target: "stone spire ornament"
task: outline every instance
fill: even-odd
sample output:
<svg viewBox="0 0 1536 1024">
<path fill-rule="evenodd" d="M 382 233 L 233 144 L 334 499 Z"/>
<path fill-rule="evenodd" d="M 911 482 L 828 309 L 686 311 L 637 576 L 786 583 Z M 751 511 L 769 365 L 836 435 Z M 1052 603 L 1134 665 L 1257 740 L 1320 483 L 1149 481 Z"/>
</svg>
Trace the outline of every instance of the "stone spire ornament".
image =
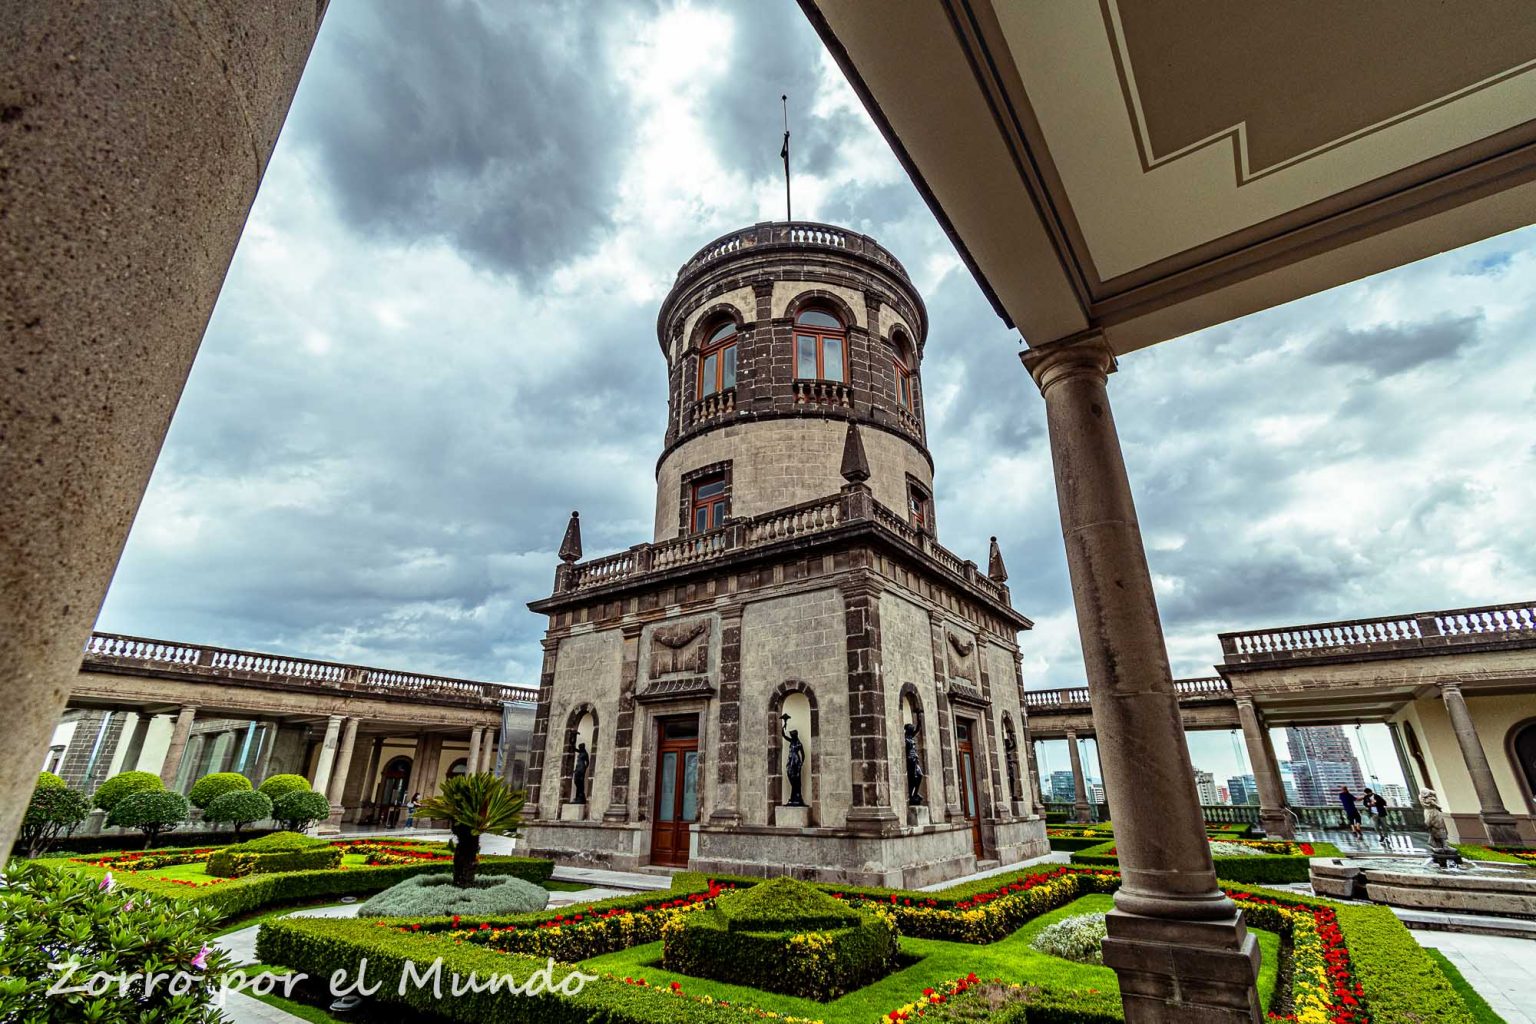
<svg viewBox="0 0 1536 1024">
<path fill-rule="evenodd" d="M 857 426 L 851 420 L 848 426 L 840 469 L 841 476 L 849 483 L 865 483 L 871 475 L 868 461 Z"/>
<path fill-rule="evenodd" d="M 996 536 L 991 536 L 990 541 L 987 576 L 993 581 L 1000 584 L 1007 582 L 1008 576 Z"/>
<path fill-rule="evenodd" d="M 573 511 L 558 551 L 559 558 L 563 563 L 570 564 L 577 562 L 582 556 L 582 547 L 580 530 L 579 515 L 578 511 Z"/>
</svg>

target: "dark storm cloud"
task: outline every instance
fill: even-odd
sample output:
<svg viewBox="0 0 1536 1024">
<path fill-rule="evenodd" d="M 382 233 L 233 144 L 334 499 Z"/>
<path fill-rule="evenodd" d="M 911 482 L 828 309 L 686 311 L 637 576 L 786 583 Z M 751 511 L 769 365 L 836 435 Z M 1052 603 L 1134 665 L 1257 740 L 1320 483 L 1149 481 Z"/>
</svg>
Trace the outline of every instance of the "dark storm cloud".
<svg viewBox="0 0 1536 1024">
<path fill-rule="evenodd" d="M 1461 350 L 1476 341 L 1482 320 L 1481 315 L 1445 317 L 1427 322 L 1403 325 L 1394 325 L 1355 330 L 1344 328 L 1331 332 L 1308 346 L 1308 352 L 1314 360 L 1326 364 L 1358 366 L 1379 378 L 1389 377 L 1434 361 L 1453 359 Z"/>
<path fill-rule="evenodd" d="M 586 3 L 577 8 L 549 0 L 483 7 L 467 0 L 431 4 L 414 0 L 341 0 L 330 5 L 295 107 L 293 130 L 318 153 L 339 210 L 354 227 L 400 241 L 445 238 L 473 261 L 495 270 L 531 277 L 585 250 L 605 230 L 623 153 L 631 141 L 629 106 L 604 57 L 602 30 L 647 10 L 647 4 Z M 305 93 L 325 93 L 330 99 L 310 103 Z"/>
</svg>

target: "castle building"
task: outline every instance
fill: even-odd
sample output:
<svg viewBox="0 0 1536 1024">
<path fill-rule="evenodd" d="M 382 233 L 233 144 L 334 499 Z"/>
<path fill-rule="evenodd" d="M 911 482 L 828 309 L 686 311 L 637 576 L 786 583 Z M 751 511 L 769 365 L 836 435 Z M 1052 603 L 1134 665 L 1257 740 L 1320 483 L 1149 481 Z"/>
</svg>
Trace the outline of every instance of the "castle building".
<svg viewBox="0 0 1536 1024">
<path fill-rule="evenodd" d="M 631 869 L 649 865 L 899 886 L 931 883 L 1047 852 L 1044 824 L 1033 796 L 1017 634 L 1032 624 L 1013 608 L 994 538 L 986 570 L 939 545 L 933 502 L 933 461 L 926 445 L 921 367 L 928 326 L 926 308 L 898 260 L 871 239 L 830 225 L 763 223 L 716 239 L 683 265 L 657 319 L 658 340 L 669 369 L 669 416 L 659 463 L 653 541 L 581 562 L 580 521 L 573 512 L 551 595 L 529 605 L 549 618 L 530 760 L 525 845 L 561 862 Z"/>
</svg>

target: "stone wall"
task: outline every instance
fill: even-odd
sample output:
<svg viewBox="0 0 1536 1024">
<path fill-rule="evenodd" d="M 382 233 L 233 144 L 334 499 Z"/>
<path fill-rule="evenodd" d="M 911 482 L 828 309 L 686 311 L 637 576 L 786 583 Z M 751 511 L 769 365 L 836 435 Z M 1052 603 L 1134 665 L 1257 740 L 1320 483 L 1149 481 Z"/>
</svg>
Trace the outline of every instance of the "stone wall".
<svg viewBox="0 0 1536 1024">
<path fill-rule="evenodd" d="M 568 795 L 567 774 L 564 769 L 566 732 L 572 712 L 584 705 L 591 705 L 597 716 L 599 737 L 588 769 L 588 802 L 599 814 L 608 803 L 613 765 L 613 733 L 617 719 L 623 642 L 620 630 L 612 629 L 566 637 L 561 641 L 557 656 L 547 739 L 544 777 L 537 811 L 541 818 L 557 818 L 560 804 Z"/>
<path fill-rule="evenodd" d="M 886 591 L 880 597 L 881 632 L 891 770 L 891 792 L 900 816 L 908 790 L 908 776 L 905 756 L 904 717 L 901 705 L 901 690 L 910 685 L 915 690 L 921 703 L 922 715 L 920 750 L 925 774 L 924 792 L 932 822 L 945 821 L 947 799 L 945 774 L 942 768 L 941 719 L 938 705 L 934 666 L 933 634 L 928 610 L 897 593 Z"/>
<path fill-rule="evenodd" d="M 729 515 L 742 519 L 837 493 L 845 482 L 838 472 L 847 429 L 845 421 L 833 419 L 793 418 L 735 424 L 695 437 L 672 451 L 658 466 L 655 541 L 677 537 L 680 531 L 679 510 L 684 476 L 697 469 L 727 461 L 731 462 L 731 491 Z M 866 427 L 860 431 L 872 473 L 868 483 L 876 499 L 905 520 L 909 475 L 932 493 L 932 470 L 924 454 L 912 442 L 886 431 Z"/>
</svg>

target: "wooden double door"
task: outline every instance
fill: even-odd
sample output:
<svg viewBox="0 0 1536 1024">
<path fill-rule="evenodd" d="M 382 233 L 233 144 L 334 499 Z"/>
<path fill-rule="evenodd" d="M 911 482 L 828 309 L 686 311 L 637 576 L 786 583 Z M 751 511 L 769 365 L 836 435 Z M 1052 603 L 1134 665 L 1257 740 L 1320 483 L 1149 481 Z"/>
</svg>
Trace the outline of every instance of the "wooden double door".
<svg viewBox="0 0 1536 1024">
<path fill-rule="evenodd" d="M 650 864 L 669 866 L 687 866 L 690 852 L 691 825 L 697 822 L 699 811 L 699 732 L 697 715 L 690 715 L 656 720 L 656 755 L 650 854 Z"/>
<path fill-rule="evenodd" d="M 973 744 L 976 725 L 971 719 L 957 718 L 955 724 L 957 751 L 957 774 L 959 779 L 961 810 L 970 827 L 974 853 L 978 860 L 984 859 L 984 848 L 980 817 L 981 794 L 978 785 L 977 760 Z"/>
</svg>

